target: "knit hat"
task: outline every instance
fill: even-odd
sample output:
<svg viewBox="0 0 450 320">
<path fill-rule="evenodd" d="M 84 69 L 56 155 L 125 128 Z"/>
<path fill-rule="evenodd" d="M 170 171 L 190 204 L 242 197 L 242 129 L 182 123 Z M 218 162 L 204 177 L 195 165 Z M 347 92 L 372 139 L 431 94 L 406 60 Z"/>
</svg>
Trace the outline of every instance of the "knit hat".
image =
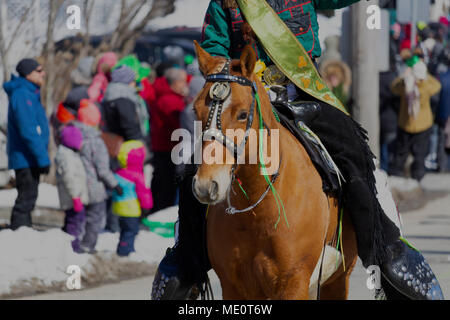
<svg viewBox="0 0 450 320">
<path fill-rule="evenodd" d="M 85 99 L 89 99 L 88 91 L 87 87 L 83 86 L 81 86 L 73 89 L 69 92 L 67 96 L 65 101 L 63 103 L 66 108 L 71 109 L 68 111 L 73 111 L 76 113 L 80 107 L 80 104 L 81 100 Z"/>
<path fill-rule="evenodd" d="M 117 55 L 113 52 L 107 52 L 102 55 L 101 55 L 97 64 L 97 72 L 100 73 L 104 73 L 108 70 L 108 74 L 112 68 L 117 64 L 118 60 Z"/>
<path fill-rule="evenodd" d="M 151 72 L 151 69 L 140 62 L 138 58 L 134 55 L 128 55 L 121 59 L 114 68 L 115 69 L 119 68 L 121 66 L 126 66 L 133 70 L 135 72 L 136 76 L 136 82 L 140 83 L 143 79 L 149 76 Z"/>
<path fill-rule="evenodd" d="M 30 74 L 37 69 L 40 65 L 36 60 L 32 59 L 22 59 L 18 64 L 16 68 L 16 70 L 20 76 L 24 78 Z"/>
<path fill-rule="evenodd" d="M 119 83 L 129 84 L 135 81 L 136 77 L 136 73 L 130 68 L 126 66 L 120 66 L 120 67 L 112 71 L 111 77 L 112 81 L 112 82 Z"/>
<path fill-rule="evenodd" d="M 131 140 L 123 143 L 120 148 L 119 154 L 117 158 L 121 167 L 122 168 L 139 167 L 143 167 L 144 162 L 146 154 L 144 145 L 141 141 L 135 140 Z"/>
<path fill-rule="evenodd" d="M 73 112 L 72 112 L 63 105 L 63 103 L 60 103 L 57 108 L 56 115 L 56 119 L 62 124 L 66 124 L 72 121 L 76 120 L 76 118 Z"/>
<path fill-rule="evenodd" d="M 81 149 L 83 138 L 81 131 L 77 127 L 71 126 L 67 126 L 62 129 L 62 130 L 60 134 L 60 138 L 61 144 L 68 148 L 72 149 L 77 151 Z"/>
<path fill-rule="evenodd" d="M 93 65 L 95 61 L 95 57 L 89 56 L 81 59 L 78 64 L 77 68 L 72 71 L 70 76 L 71 80 L 74 84 L 78 86 L 78 85 L 83 86 L 81 85 L 89 86 L 92 82 Z"/>
<path fill-rule="evenodd" d="M 101 114 L 98 107 L 93 103 L 90 101 L 86 99 L 85 99 L 80 102 L 80 108 L 78 112 L 78 120 L 88 126 L 94 127 L 98 127 L 100 125 L 101 119 Z"/>
</svg>

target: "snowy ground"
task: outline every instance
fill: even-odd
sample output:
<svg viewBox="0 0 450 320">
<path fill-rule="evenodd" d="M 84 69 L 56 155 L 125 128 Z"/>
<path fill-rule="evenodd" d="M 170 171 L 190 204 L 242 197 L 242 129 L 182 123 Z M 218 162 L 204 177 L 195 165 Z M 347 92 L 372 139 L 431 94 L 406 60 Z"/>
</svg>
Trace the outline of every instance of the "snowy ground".
<svg viewBox="0 0 450 320">
<path fill-rule="evenodd" d="M 66 283 L 69 278 L 68 267 L 74 265 L 80 267 L 82 288 L 93 287 L 123 280 L 153 275 L 160 260 L 164 255 L 166 249 L 174 244 L 174 239 L 162 237 L 158 234 L 164 234 L 164 230 L 141 231 L 136 242 L 136 252 L 127 258 L 120 258 L 115 253 L 118 241 L 118 234 L 105 233 L 100 235 L 97 247 L 98 254 L 94 255 L 85 254 L 81 255 L 73 253 L 71 246 L 71 237 L 63 232 L 57 227 L 51 226 L 55 228 L 42 232 L 26 228 L 22 228 L 15 232 L 8 230 L 0 231 L 0 298 L 34 295 L 40 293 L 68 291 Z M 57 212 L 57 217 L 62 216 L 59 212 L 59 203 L 56 188 L 50 185 L 40 184 L 38 203 L 38 209 L 35 213 L 46 208 Z M 419 187 L 410 180 L 390 177 L 389 182 L 391 189 L 401 189 L 403 196 L 411 194 L 401 202 L 411 203 L 411 198 L 418 197 L 414 190 Z M 10 210 L 14 203 L 17 194 L 16 190 L 1 190 L 0 195 L 0 208 L 7 213 L 2 217 L 7 220 Z M 178 214 L 178 207 L 173 207 L 151 216 L 151 221 L 170 224 L 176 221 Z M 437 183 L 426 183 L 428 189 Z M 48 217 L 54 219 L 54 214 Z"/>
<path fill-rule="evenodd" d="M 15 232 L 8 230 L 0 231 L 0 256 L 2 257 L 0 265 L 0 297 L 4 298 L 56 291 L 68 291 L 66 284 L 71 274 L 67 273 L 69 266 L 79 266 L 81 271 L 81 283 L 83 288 L 120 280 L 150 275 L 154 273 L 160 260 L 164 256 L 166 248 L 173 245 L 173 238 L 164 238 L 150 231 L 141 231 L 137 237 L 135 246 L 136 252 L 126 258 L 120 258 L 115 253 L 118 241 L 118 234 L 105 233 L 100 235 L 97 247 L 98 253 L 94 255 L 83 254 L 81 255 L 73 253 L 71 246 L 72 237 L 66 234 L 59 229 L 53 229 L 43 232 L 36 231 L 28 228 L 21 228 Z M 177 215 L 177 206 L 160 212 L 152 217 L 152 221 L 175 222 Z M 1 191 L 0 196 L 4 196 L 5 191 Z"/>
</svg>

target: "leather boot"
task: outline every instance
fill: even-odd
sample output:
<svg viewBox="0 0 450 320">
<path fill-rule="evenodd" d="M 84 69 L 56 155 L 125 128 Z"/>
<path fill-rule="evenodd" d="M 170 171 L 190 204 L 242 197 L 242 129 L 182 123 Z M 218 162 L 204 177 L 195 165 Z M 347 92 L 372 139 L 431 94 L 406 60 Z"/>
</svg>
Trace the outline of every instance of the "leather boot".
<svg viewBox="0 0 450 320">
<path fill-rule="evenodd" d="M 178 264 L 176 260 L 176 247 L 168 249 L 164 258 L 160 263 L 156 274 L 153 283 L 151 296 L 152 300 L 194 300 L 197 298 L 192 296 L 196 291 L 196 285 L 183 283 L 180 279 L 179 274 Z"/>
<path fill-rule="evenodd" d="M 387 247 L 387 253 L 381 268 L 382 277 L 396 290 L 407 298 L 414 300 L 445 300 L 438 281 L 431 268 L 421 253 L 412 247 L 406 244 L 402 240 L 398 240 Z"/>
</svg>

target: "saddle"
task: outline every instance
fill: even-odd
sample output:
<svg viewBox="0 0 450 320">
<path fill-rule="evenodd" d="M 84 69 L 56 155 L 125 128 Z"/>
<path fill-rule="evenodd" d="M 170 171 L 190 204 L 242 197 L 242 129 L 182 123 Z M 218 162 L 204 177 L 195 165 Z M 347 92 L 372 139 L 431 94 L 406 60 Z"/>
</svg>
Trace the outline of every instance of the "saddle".
<svg viewBox="0 0 450 320">
<path fill-rule="evenodd" d="M 274 113 L 278 116 L 282 125 L 291 132 L 304 147 L 322 178 L 324 192 L 339 199 L 342 191 L 342 183 L 339 170 L 333 160 L 320 140 L 308 126 L 318 117 L 321 111 L 320 103 L 315 101 L 302 101 L 288 102 L 286 90 L 283 86 L 274 86 L 270 89 L 277 94 L 277 98 L 272 103 Z"/>
</svg>

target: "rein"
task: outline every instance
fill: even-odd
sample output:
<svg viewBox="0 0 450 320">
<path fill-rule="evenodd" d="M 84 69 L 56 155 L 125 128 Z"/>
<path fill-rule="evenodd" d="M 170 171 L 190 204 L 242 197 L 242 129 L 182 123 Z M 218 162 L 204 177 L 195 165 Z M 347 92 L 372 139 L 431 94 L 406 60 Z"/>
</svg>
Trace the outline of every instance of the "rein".
<svg viewBox="0 0 450 320">
<path fill-rule="evenodd" d="M 247 208 L 239 210 L 232 206 L 230 196 L 233 184 L 236 180 L 236 170 L 246 146 L 249 138 L 254 119 L 255 107 L 257 104 L 261 130 L 265 125 L 262 115 L 261 108 L 256 82 L 241 76 L 235 76 L 230 74 L 230 70 L 231 60 L 226 60 L 223 70 L 218 73 L 206 76 L 206 82 L 214 83 L 210 90 L 210 96 L 211 100 L 209 113 L 205 131 L 203 131 L 203 139 L 215 139 L 221 143 L 233 154 L 235 161 L 231 171 L 231 183 L 227 195 L 228 208 L 226 209 L 226 213 L 231 215 L 248 212 L 252 210 L 262 202 L 270 191 L 273 192 L 280 214 L 282 208 L 284 213 L 286 222 L 288 226 L 284 206 L 281 199 L 273 185 L 279 176 L 279 171 L 281 167 L 281 160 L 277 173 L 269 180 L 266 168 L 263 159 L 262 139 L 260 142 L 260 164 L 262 168 L 265 179 L 268 185 L 267 189 L 255 203 Z M 231 94 L 231 88 L 230 83 L 234 83 L 252 88 L 252 102 L 248 116 L 244 138 L 240 145 L 236 144 L 227 137 L 223 132 L 221 120 L 224 104 Z M 280 219 L 275 224 L 276 228 Z M 260 139 L 263 135 L 260 131 Z"/>
</svg>

